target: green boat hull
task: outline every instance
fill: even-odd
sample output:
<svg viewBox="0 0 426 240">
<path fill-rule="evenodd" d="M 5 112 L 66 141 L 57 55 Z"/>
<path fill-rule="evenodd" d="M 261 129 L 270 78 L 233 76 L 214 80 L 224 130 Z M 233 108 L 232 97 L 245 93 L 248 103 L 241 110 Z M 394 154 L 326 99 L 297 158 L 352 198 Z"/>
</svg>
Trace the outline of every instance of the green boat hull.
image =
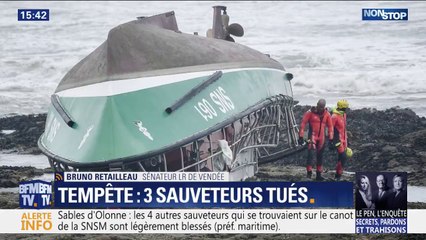
<svg viewBox="0 0 426 240">
<path fill-rule="evenodd" d="M 223 22 L 226 17 L 226 7 L 215 6 L 212 36 L 203 37 L 180 32 L 173 11 L 124 23 L 110 30 L 106 41 L 73 67 L 63 78 L 52 96 L 52 104 L 48 112 L 45 131 L 38 142 L 40 148 L 48 157 L 53 168 L 58 171 L 105 171 L 128 170 L 147 171 L 229 171 L 232 179 L 244 179 L 255 174 L 259 160 L 269 161 L 301 147 L 297 145 L 297 128 L 292 109 L 294 104 L 290 82 L 292 75 L 284 70 L 283 66 L 268 55 L 234 42 L 230 34 L 241 37 L 245 31 L 240 25 Z"/>
<path fill-rule="evenodd" d="M 200 77 L 184 79 L 186 74 L 163 76 L 168 79 L 180 78 L 180 81 L 152 87 L 143 85 L 144 78 L 131 80 L 135 82 L 142 82 L 142 89 L 128 92 L 113 91 L 104 93 L 93 93 L 89 92 L 81 94 L 84 90 L 58 92 L 59 100 L 75 123 L 73 127 L 67 126 L 54 106 L 49 109 L 46 125 L 46 132 L 40 137 L 39 144 L 41 149 L 49 156 L 73 166 L 93 166 L 125 161 L 148 158 L 165 150 L 189 143 L 203 134 L 220 128 L 249 113 L 272 98 L 281 95 L 292 97 L 290 82 L 286 78 L 286 72 L 281 70 L 264 68 L 238 69 L 226 70 L 221 77 L 186 102 L 179 108 L 169 114 L 165 110 L 182 96 L 205 80 L 211 75 L 212 71 L 200 72 Z M 99 88 L 111 88 L 106 83 Z M 114 81 L 115 86 L 120 85 L 120 81 Z M 128 85 L 130 82 L 122 82 Z"/>
</svg>

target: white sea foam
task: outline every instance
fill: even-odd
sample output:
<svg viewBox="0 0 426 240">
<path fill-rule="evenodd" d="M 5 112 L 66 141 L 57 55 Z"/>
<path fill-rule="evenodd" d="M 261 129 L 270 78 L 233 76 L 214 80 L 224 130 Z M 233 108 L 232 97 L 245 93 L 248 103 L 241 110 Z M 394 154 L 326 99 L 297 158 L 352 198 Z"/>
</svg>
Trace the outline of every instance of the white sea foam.
<svg viewBox="0 0 426 240">
<path fill-rule="evenodd" d="M 286 68 L 295 75 L 293 82 L 294 97 L 303 104 L 314 104 L 319 97 L 325 97 L 330 105 L 340 98 L 348 98 L 351 102 L 352 107 L 374 107 L 380 109 L 396 106 L 413 108 L 420 115 L 426 116 L 426 5 L 420 2 L 218 2 L 127 2 L 0 2 L 0 76 L 2 83 L 0 87 L 0 114 L 46 112 L 52 94 L 60 80 L 68 70 L 105 40 L 110 29 L 122 23 L 133 20 L 137 16 L 147 16 L 173 10 L 175 11 L 179 27 L 184 32 L 198 32 L 202 36 L 212 24 L 212 6 L 220 4 L 227 6 L 231 21 L 242 24 L 246 33 L 244 37 L 235 39 L 236 41 L 269 54 L 281 62 Z M 361 21 L 361 8 L 409 8 L 409 22 L 399 22 Z M 50 22 L 17 22 L 17 8 L 50 8 Z"/>
<path fill-rule="evenodd" d="M 13 133 L 17 130 L 1 130 L 1 133 L 5 135 L 8 135 Z"/>
</svg>

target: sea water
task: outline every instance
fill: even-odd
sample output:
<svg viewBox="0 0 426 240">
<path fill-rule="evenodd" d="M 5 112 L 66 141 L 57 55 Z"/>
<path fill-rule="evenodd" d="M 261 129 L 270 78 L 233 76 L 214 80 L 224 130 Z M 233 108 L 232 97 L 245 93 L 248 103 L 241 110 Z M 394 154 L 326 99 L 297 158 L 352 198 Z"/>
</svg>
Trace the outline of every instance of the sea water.
<svg viewBox="0 0 426 240">
<path fill-rule="evenodd" d="M 237 42 L 271 55 L 285 66 L 288 71 L 294 74 L 293 84 L 294 98 L 303 104 L 314 105 L 319 98 L 325 98 L 331 107 L 340 98 L 348 99 L 352 108 L 370 107 L 380 109 L 384 109 L 396 106 L 412 108 L 419 115 L 426 117 L 426 5 L 422 2 L 160 2 L 0 2 L 0 115 L 39 113 L 47 112 L 50 96 L 63 76 L 77 63 L 105 41 L 110 29 L 120 24 L 133 20 L 138 16 L 148 16 L 174 10 L 180 30 L 186 33 L 197 32 L 204 37 L 206 30 L 212 26 L 212 5 L 227 5 L 231 23 L 238 22 L 245 28 L 245 36 L 241 38 L 235 37 Z M 409 8 L 409 21 L 362 21 L 361 14 L 362 8 Z M 50 22 L 17 22 L 17 9 L 46 8 L 50 10 Z"/>
<path fill-rule="evenodd" d="M 320 98 L 325 98 L 331 107 L 340 98 L 348 99 L 352 108 L 370 107 L 384 109 L 396 106 L 412 108 L 418 115 L 426 116 L 426 5 L 422 2 L 209 2 L 73 2 L 16 2 L 9 1 L 0 3 L 0 116 L 16 114 L 45 113 L 50 102 L 50 97 L 61 79 L 71 68 L 105 41 L 109 30 L 118 25 L 135 19 L 139 16 L 148 16 L 174 10 L 180 31 L 187 33 L 198 32 L 202 37 L 212 25 L 212 5 L 227 5 L 231 23 L 238 22 L 245 28 L 245 37 L 235 37 L 235 41 L 270 55 L 284 65 L 286 70 L 294 74 L 293 85 L 294 98 L 302 104 L 313 105 Z M 361 21 L 361 8 L 409 8 L 409 20 L 404 22 L 390 21 Z M 15 155 L 1 154 L 0 165 L 34 166 L 42 169 L 48 166 L 47 158 L 36 155 Z M 17 22 L 17 9 L 28 9 L 41 8 L 50 10 L 50 22 Z M 425 201 L 425 187 L 409 187 L 409 201 Z M 45 175 L 41 178 L 49 179 L 52 175 Z"/>
</svg>

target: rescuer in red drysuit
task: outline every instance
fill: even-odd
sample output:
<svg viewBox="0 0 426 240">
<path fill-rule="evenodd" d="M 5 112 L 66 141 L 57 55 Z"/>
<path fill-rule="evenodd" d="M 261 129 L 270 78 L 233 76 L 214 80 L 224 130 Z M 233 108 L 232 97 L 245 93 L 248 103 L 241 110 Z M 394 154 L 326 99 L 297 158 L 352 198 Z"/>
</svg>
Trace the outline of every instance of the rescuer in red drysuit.
<svg viewBox="0 0 426 240">
<path fill-rule="evenodd" d="M 338 154 L 338 159 L 336 167 L 336 171 L 335 178 L 337 181 L 340 180 L 347 158 L 347 143 L 346 120 L 346 111 L 350 104 L 345 100 L 339 100 L 337 103 L 337 108 L 332 110 L 332 121 L 334 128 L 334 137 L 333 142 L 334 146 L 337 150 Z"/>
<path fill-rule="evenodd" d="M 325 179 L 321 175 L 322 171 L 323 155 L 325 139 L 325 129 L 327 126 L 328 132 L 328 138 L 332 143 L 333 135 L 333 128 L 330 114 L 325 108 L 326 102 L 324 99 L 320 99 L 318 102 L 316 107 L 313 107 L 304 114 L 302 121 L 300 125 L 299 136 L 299 143 L 301 146 L 304 142 L 304 130 L 307 123 L 309 123 L 309 128 L 307 144 L 308 142 L 308 152 L 306 168 L 307 170 L 307 177 L 310 178 L 312 177 L 312 160 L 314 152 L 316 152 L 316 180 L 321 181 Z"/>
</svg>

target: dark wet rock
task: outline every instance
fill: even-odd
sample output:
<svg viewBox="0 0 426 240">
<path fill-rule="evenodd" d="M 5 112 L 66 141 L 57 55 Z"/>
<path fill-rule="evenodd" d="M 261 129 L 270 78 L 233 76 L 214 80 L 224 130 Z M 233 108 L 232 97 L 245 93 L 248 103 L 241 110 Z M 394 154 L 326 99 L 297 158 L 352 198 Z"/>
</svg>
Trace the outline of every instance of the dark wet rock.
<svg viewBox="0 0 426 240">
<path fill-rule="evenodd" d="M 15 130 L 15 132 L 8 134 L 0 134 L 0 151 L 5 151 L 9 152 L 33 154 L 37 154 L 41 153 L 37 146 L 37 142 L 44 130 L 45 122 L 46 118 L 46 114 L 33 114 L 31 115 L 25 115 L 15 116 L 0 118 L 0 130 Z"/>
<path fill-rule="evenodd" d="M 396 153 L 398 152 L 398 148 L 394 146 L 386 145 L 387 146 L 383 147 L 382 152 Z"/>
<path fill-rule="evenodd" d="M 14 209 L 19 208 L 19 194 L 14 192 L 3 192 L 1 193 L 0 194 L 0 209 Z"/>
<path fill-rule="evenodd" d="M 408 204 L 408 209 L 426 209 L 426 203 L 420 202 L 410 202 L 406 203 Z"/>
<path fill-rule="evenodd" d="M 426 129 L 424 130 L 423 130 L 411 133 L 404 135 L 401 139 L 401 141 L 409 144 L 416 148 L 421 149 L 426 151 Z"/>
<path fill-rule="evenodd" d="M 10 188 L 11 187 L 15 187 L 19 186 L 19 181 L 16 179 L 0 179 L 0 187 Z"/>
<path fill-rule="evenodd" d="M 417 152 L 417 155 L 422 158 L 426 158 L 426 152 Z"/>
<path fill-rule="evenodd" d="M 47 167 L 49 168 L 46 168 L 42 170 L 44 174 L 50 173 L 54 173 L 54 171 L 51 167 Z"/>
<path fill-rule="evenodd" d="M 373 143 L 364 143 L 366 144 L 362 144 L 361 143 L 360 148 L 372 148 L 376 145 Z"/>
<path fill-rule="evenodd" d="M 307 173 L 305 168 L 300 167 L 292 165 L 282 166 L 277 166 L 277 164 L 272 162 L 267 164 L 261 165 L 258 172 L 254 178 L 250 179 L 250 181 L 281 181 L 294 182 L 315 181 L 316 174 L 314 169 L 311 179 L 307 177 Z M 322 175 L 325 181 L 335 181 L 335 172 L 325 169 Z M 344 173 L 340 180 L 343 181 L 354 181 L 354 174 Z"/>
<path fill-rule="evenodd" d="M 4 166 L 0 166 L 0 187 L 10 188 L 11 187 L 17 187 L 19 186 L 19 182 L 24 181 L 30 180 L 36 176 L 40 176 L 44 174 L 44 171 L 33 167 L 18 167 Z"/>
</svg>

